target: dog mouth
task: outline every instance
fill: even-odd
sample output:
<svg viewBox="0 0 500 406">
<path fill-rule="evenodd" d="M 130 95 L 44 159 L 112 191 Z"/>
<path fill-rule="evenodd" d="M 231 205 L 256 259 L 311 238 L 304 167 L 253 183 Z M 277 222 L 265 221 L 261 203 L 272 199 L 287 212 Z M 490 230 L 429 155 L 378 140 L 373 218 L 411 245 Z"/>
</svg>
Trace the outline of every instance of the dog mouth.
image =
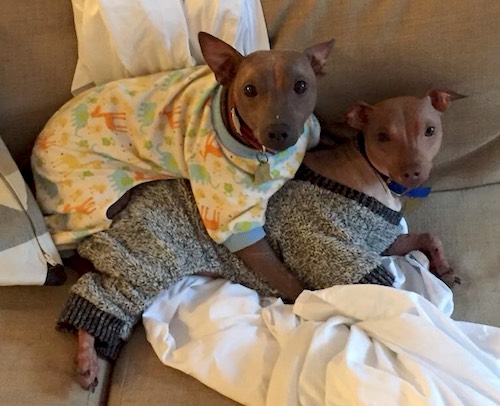
<svg viewBox="0 0 500 406">
<path fill-rule="evenodd" d="M 272 123 L 262 128 L 254 128 L 245 121 L 235 109 L 231 109 L 230 122 L 231 132 L 243 143 L 253 148 L 260 150 L 264 150 L 268 153 L 275 154 L 285 150 L 294 145 L 297 141 L 300 135 L 292 126 L 287 123 Z"/>
</svg>

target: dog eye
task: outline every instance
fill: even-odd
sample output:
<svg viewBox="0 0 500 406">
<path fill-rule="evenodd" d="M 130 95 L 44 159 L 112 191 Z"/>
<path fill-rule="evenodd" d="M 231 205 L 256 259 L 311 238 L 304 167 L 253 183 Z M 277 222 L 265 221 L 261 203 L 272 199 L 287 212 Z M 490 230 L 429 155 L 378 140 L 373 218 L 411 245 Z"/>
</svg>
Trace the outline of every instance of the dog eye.
<svg viewBox="0 0 500 406">
<path fill-rule="evenodd" d="M 253 97 L 257 96 L 257 91 L 255 86 L 250 84 L 249 84 L 245 86 L 243 90 L 244 90 L 244 94 L 248 97 Z"/>
<path fill-rule="evenodd" d="M 301 80 L 295 83 L 294 90 L 297 94 L 304 94 L 307 89 L 307 83 Z"/>
<path fill-rule="evenodd" d="M 435 133 L 435 127 L 433 126 L 429 126 L 426 130 L 425 135 L 426 137 L 430 137 L 434 135 Z"/>
<path fill-rule="evenodd" d="M 379 142 L 384 143 L 389 141 L 389 137 L 387 133 L 383 132 L 380 132 L 377 137 Z"/>
</svg>

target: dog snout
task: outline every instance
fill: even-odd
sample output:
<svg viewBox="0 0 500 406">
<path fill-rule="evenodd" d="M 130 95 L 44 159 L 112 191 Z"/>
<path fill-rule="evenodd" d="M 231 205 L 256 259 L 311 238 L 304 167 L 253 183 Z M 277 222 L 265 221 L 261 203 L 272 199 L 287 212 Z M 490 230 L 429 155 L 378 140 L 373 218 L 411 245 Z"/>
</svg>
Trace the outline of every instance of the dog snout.
<svg viewBox="0 0 500 406">
<path fill-rule="evenodd" d="M 267 139 L 263 140 L 263 144 L 272 149 L 277 151 L 281 151 L 295 144 L 297 140 L 297 136 L 293 132 L 291 128 L 288 124 L 279 123 L 277 124 L 270 124 L 267 128 L 265 132 L 265 138 Z"/>
<path fill-rule="evenodd" d="M 419 164 L 416 164 L 403 168 L 400 181 L 403 184 L 409 187 L 415 187 L 421 184 L 427 179 L 428 173 L 423 166 Z"/>
<path fill-rule="evenodd" d="M 286 140 L 289 136 L 289 126 L 285 124 L 272 124 L 268 127 L 268 131 L 267 136 L 268 134 L 269 139 L 278 141 L 282 140 Z"/>
</svg>

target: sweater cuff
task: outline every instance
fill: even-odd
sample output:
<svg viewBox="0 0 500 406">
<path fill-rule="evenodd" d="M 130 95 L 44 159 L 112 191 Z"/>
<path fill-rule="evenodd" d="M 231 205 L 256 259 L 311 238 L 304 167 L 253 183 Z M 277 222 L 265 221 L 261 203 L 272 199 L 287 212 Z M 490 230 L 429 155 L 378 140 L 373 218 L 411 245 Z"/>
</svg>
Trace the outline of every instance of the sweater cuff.
<svg viewBox="0 0 500 406">
<path fill-rule="evenodd" d="M 249 231 L 237 233 L 232 235 L 222 243 L 229 249 L 229 251 L 233 253 L 240 250 L 252 245 L 257 242 L 264 238 L 266 234 L 263 227 L 258 227 Z"/>
<path fill-rule="evenodd" d="M 395 280 L 395 276 L 392 273 L 382 266 L 378 266 L 370 272 L 364 276 L 356 283 L 361 284 L 375 284 L 385 286 L 393 286 Z"/>
<path fill-rule="evenodd" d="M 84 330 L 95 337 L 95 346 L 98 356 L 112 362 L 116 360 L 121 349 L 125 342 L 122 338 L 120 334 L 125 323 L 114 316 L 102 311 L 86 300 L 79 296 L 72 294 L 68 300 L 65 307 L 58 320 L 57 324 L 57 328 L 62 331 L 67 331 L 75 333 L 79 330 Z"/>
</svg>

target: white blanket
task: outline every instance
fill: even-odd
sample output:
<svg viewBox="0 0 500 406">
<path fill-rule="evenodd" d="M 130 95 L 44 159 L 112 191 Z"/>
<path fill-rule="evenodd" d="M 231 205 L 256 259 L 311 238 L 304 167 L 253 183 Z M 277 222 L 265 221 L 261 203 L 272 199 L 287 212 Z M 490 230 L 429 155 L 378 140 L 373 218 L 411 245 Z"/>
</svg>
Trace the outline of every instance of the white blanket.
<svg viewBox="0 0 500 406">
<path fill-rule="evenodd" d="M 422 294 L 374 285 L 337 286 L 317 292 L 303 291 L 293 307 L 275 299 L 261 300 L 254 292 L 240 285 L 199 277 L 188 277 L 162 294 L 144 314 L 143 319 L 149 341 L 162 363 L 191 375 L 213 389 L 242 404 L 278 406 L 285 405 L 382 405 L 386 406 L 419 405 L 500 405 L 500 328 L 454 321 L 449 317 L 453 308 L 451 292 L 427 271 L 417 252 L 402 258 L 392 258 L 387 265 L 396 271 L 398 283 L 404 288 L 415 288 Z"/>
</svg>

